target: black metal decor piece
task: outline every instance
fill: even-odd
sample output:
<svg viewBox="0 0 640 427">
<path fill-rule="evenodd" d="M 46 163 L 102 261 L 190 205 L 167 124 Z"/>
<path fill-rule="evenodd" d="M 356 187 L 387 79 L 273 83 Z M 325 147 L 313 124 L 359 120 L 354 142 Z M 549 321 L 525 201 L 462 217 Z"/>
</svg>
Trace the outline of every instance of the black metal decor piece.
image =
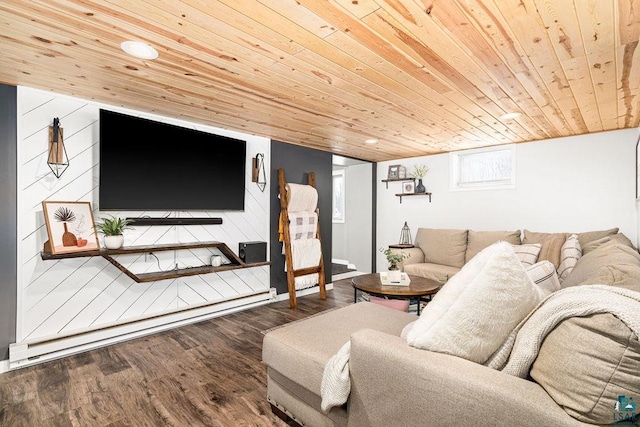
<svg viewBox="0 0 640 427">
<path fill-rule="evenodd" d="M 266 180 L 266 175 L 264 163 L 264 154 L 259 152 L 253 160 L 252 181 L 255 182 L 262 192 L 264 192 L 267 183 Z"/>
<path fill-rule="evenodd" d="M 48 155 L 47 164 L 53 173 L 59 179 L 69 166 L 70 163 L 63 140 L 63 130 L 60 126 L 60 122 L 58 118 L 53 118 L 53 126 L 49 126 L 49 134 Z"/>
</svg>

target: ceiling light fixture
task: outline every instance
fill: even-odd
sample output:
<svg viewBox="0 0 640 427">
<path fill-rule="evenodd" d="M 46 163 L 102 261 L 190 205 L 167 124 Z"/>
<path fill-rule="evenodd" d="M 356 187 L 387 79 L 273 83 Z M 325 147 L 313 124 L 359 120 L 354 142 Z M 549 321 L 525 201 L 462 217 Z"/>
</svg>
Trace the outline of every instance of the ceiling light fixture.
<svg viewBox="0 0 640 427">
<path fill-rule="evenodd" d="M 146 43 L 134 41 L 124 41 L 121 45 L 122 50 L 128 54 L 141 59 L 145 59 L 150 60 L 158 58 L 158 53 L 156 49 Z"/>
<path fill-rule="evenodd" d="M 375 144 L 379 141 L 376 139 L 368 139 L 364 141 L 366 142 L 364 143 L 371 144 Z"/>
<path fill-rule="evenodd" d="M 521 116 L 521 113 L 517 112 L 510 112 L 512 113 L 507 113 L 500 116 L 500 119 L 503 120 L 508 120 L 517 118 Z"/>
</svg>

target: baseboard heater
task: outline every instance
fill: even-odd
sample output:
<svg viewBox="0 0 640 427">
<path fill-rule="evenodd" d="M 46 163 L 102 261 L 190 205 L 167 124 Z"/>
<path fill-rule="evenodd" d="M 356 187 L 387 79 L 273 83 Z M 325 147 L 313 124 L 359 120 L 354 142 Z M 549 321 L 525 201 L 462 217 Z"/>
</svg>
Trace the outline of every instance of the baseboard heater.
<svg viewBox="0 0 640 427">
<path fill-rule="evenodd" d="M 138 217 L 126 217 L 127 220 L 133 221 L 133 225 L 173 225 L 207 225 L 222 224 L 223 222 L 222 218 L 218 217 L 200 217 L 178 218 L 160 218 Z"/>
<path fill-rule="evenodd" d="M 177 311 L 125 323 L 42 341 L 15 343 L 9 345 L 9 369 L 11 370 L 28 366 L 129 340 L 221 316 L 259 306 L 274 301 L 269 291 L 261 291 L 256 293 Z"/>
</svg>

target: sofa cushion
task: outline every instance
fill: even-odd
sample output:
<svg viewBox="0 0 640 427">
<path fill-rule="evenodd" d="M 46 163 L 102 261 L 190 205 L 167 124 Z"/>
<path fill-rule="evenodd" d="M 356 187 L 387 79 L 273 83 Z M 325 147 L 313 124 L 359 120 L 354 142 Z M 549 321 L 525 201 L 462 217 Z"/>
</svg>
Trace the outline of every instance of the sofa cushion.
<svg viewBox="0 0 640 427">
<path fill-rule="evenodd" d="M 538 257 L 541 250 L 541 244 L 524 244 L 520 245 L 514 245 L 514 250 L 516 254 L 525 267 L 533 265 L 537 262 Z"/>
<path fill-rule="evenodd" d="M 416 235 L 415 245 L 421 249 L 425 256 L 425 262 L 460 268 L 465 264 L 465 255 L 467 244 L 467 230 L 443 229 L 420 228 Z"/>
<path fill-rule="evenodd" d="M 555 269 L 553 265 L 550 261 L 544 260 L 546 261 L 541 261 L 533 265 L 526 268 L 526 271 L 530 279 L 548 295 L 556 291 L 562 289 Z"/>
<path fill-rule="evenodd" d="M 567 233 L 545 233 L 533 232 L 525 229 L 524 232 L 523 244 L 540 243 L 542 247 L 537 261 L 547 260 L 551 262 L 557 270 L 558 266 L 559 268 L 561 255 L 561 249 L 567 237 Z"/>
<path fill-rule="evenodd" d="M 587 317 L 572 317 L 562 322 L 545 337 L 529 375 L 548 392 L 557 404 L 573 417 L 584 422 L 598 424 L 609 424 L 614 422 L 614 407 L 620 396 L 640 397 L 640 343 L 634 333 L 621 321 L 611 314 L 594 314 Z"/>
<path fill-rule="evenodd" d="M 566 240 L 561 249 L 561 260 L 557 271 L 560 283 L 562 283 L 573 269 L 582 255 L 582 251 L 577 234 L 571 234 Z"/>
<path fill-rule="evenodd" d="M 499 241 L 505 241 L 517 245 L 521 244 L 521 230 L 509 231 L 478 231 L 468 230 L 467 245 L 465 255 L 465 262 L 467 262 L 483 249 Z"/>
<path fill-rule="evenodd" d="M 361 302 L 292 323 L 269 332 L 264 336 L 262 359 L 268 367 L 284 375 L 291 380 L 319 396 L 324 368 L 329 359 L 349 340 L 352 333 L 363 328 L 374 329 L 399 336 L 404 326 L 415 319 L 415 315 L 367 302 Z"/>
<path fill-rule="evenodd" d="M 586 232 L 578 233 L 578 237 L 581 247 L 585 247 L 589 242 L 600 239 L 604 237 L 615 235 L 619 232 L 619 228 L 618 227 L 605 230 L 590 231 Z M 587 251 L 583 251 L 583 254 L 589 252 Z"/>
<path fill-rule="evenodd" d="M 635 247 L 630 240 L 622 233 L 618 233 L 613 235 L 609 235 L 596 240 L 588 241 L 582 249 L 582 254 L 588 253 L 596 249 L 602 245 L 609 242 L 614 241 L 628 246 L 632 248 Z"/>
<path fill-rule="evenodd" d="M 453 355 L 483 364 L 500 346 L 516 325 L 543 299 L 544 295 L 530 279 L 510 243 L 498 242 L 484 249 L 474 257 L 455 275 L 445 284 L 426 307 L 410 329 L 406 332 L 408 344 L 414 347 Z"/>
<path fill-rule="evenodd" d="M 640 292 L 640 254 L 634 249 L 626 245 L 613 240 L 582 256 L 572 271 L 564 281 L 562 287 L 591 284 L 603 284 L 622 287 Z"/>
<path fill-rule="evenodd" d="M 446 265 L 427 263 L 422 263 L 418 264 L 410 264 L 404 266 L 404 271 L 408 274 L 427 278 L 428 279 L 433 280 L 441 284 L 445 284 L 450 278 L 460 270 L 460 268 L 447 266 Z"/>
</svg>

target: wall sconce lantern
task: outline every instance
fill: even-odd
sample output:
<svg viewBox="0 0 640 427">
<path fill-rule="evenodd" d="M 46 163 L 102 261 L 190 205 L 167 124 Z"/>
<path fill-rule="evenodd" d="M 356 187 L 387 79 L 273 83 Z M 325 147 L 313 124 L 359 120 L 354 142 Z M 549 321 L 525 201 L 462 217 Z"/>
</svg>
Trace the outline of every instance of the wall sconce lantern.
<svg viewBox="0 0 640 427">
<path fill-rule="evenodd" d="M 256 183 L 262 192 L 264 192 L 267 183 L 266 179 L 266 175 L 264 163 L 264 154 L 258 153 L 253 160 L 252 169 L 252 182 Z"/>
<path fill-rule="evenodd" d="M 404 245 L 410 245 L 412 244 L 411 233 L 406 221 L 405 222 L 403 227 L 402 227 L 400 239 L 399 244 Z"/>
<path fill-rule="evenodd" d="M 53 126 L 49 126 L 48 153 L 47 164 L 56 177 L 56 178 L 60 178 L 69 165 L 69 161 L 63 141 L 63 130 L 60 126 L 59 119 L 54 117 L 53 122 Z"/>
</svg>

